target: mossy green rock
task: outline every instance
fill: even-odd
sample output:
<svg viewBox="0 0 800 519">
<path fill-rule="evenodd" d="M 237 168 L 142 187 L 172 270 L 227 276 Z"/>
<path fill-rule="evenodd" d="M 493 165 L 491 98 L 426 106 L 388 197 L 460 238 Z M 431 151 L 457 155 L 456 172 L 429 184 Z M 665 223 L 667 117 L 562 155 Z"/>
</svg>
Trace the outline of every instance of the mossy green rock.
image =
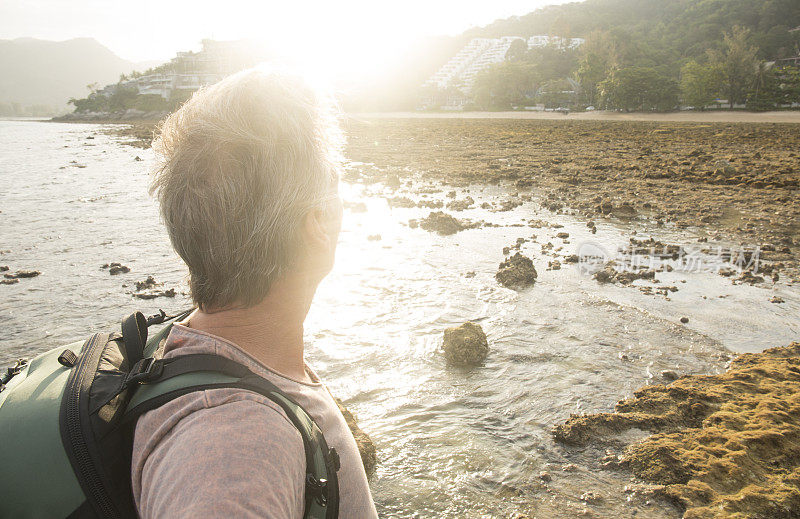
<svg viewBox="0 0 800 519">
<path fill-rule="evenodd" d="M 480 325 L 471 322 L 467 322 L 459 326 L 446 329 L 444 333 L 444 337 L 443 348 L 445 357 L 450 363 L 460 365 L 477 365 L 482 363 L 487 357 L 489 350 L 487 338 Z"/>
<path fill-rule="evenodd" d="M 495 277 L 500 284 L 508 288 L 519 290 L 525 288 L 534 284 L 538 275 L 531 259 L 518 252 L 517 253 L 501 263 Z"/>
</svg>

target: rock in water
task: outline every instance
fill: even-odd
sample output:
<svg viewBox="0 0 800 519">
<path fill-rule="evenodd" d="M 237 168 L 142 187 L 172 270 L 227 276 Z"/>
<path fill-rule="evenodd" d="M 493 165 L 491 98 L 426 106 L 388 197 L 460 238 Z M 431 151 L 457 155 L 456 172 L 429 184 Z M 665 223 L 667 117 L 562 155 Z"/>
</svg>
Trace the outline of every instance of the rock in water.
<svg viewBox="0 0 800 519">
<path fill-rule="evenodd" d="M 101 266 L 101 269 L 107 269 L 110 275 L 117 275 L 121 273 L 126 273 L 130 272 L 130 268 L 117 262 L 111 262 L 113 263 L 108 263 Z"/>
<path fill-rule="evenodd" d="M 517 289 L 521 289 L 534 284 L 538 275 L 534 267 L 532 260 L 517 252 L 516 254 L 501 263 L 495 277 L 499 283 L 508 288 Z"/>
<path fill-rule="evenodd" d="M 334 398 L 343 416 L 355 439 L 365 470 L 368 474 L 373 471 L 376 465 L 377 461 L 376 447 L 369 437 L 358 425 L 355 416 L 345 407 L 340 399 Z"/>
<path fill-rule="evenodd" d="M 41 272 L 36 270 L 19 270 L 12 274 L 4 274 L 5 279 L 17 279 L 32 278 L 37 276 L 41 274 Z"/>
<path fill-rule="evenodd" d="M 454 364 L 467 365 L 477 365 L 482 363 L 486 358 L 489 351 L 487 338 L 480 325 L 471 322 L 467 322 L 459 326 L 446 329 L 444 333 L 443 347 L 445 358 L 450 362 Z"/>
<path fill-rule="evenodd" d="M 435 211 L 430 213 L 428 217 L 424 218 L 420 223 L 420 227 L 426 231 L 435 232 L 441 235 L 452 235 L 462 230 L 466 227 L 454 217 L 441 211 Z"/>
</svg>

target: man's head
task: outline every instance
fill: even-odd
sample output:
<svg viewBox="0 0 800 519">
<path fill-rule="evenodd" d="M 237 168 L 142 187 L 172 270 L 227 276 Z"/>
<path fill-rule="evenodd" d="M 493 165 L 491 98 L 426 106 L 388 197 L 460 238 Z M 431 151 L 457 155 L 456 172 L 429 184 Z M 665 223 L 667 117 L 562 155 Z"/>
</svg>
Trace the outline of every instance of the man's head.
<svg viewBox="0 0 800 519">
<path fill-rule="evenodd" d="M 330 270 L 341 220 L 341 203 L 337 194 L 341 139 L 333 102 L 294 76 L 248 69 L 200 91 L 164 121 L 154 147 L 158 160 L 151 188 L 160 202 L 161 214 L 174 247 L 189 268 L 192 297 L 202 309 L 220 309 L 236 305 L 253 306 L 263 299 L 277 280 L 295 273 L 320 279 Z"/>
</svg>

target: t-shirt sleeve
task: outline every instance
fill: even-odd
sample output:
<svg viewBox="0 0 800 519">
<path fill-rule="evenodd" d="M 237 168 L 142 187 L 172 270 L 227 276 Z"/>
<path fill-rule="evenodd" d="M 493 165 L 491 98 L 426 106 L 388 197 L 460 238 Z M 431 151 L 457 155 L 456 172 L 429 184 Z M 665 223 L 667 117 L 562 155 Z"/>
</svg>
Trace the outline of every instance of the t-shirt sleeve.
<svg viewBox="0 0 800 519">
<path fill-rule="evenodd" d="M 246 395 L 237 399 L 228 399 L 215 404 L 206 397 L 207 407 L 196 411 L 181 419 L 158 444 L 144 462 L 141 481 L 142 485 L 139 512 L 142 519 L 161 518 L 302 518 L 304 510 L 305 453 L 301 435 L 278 406 L 270 401 L 260 401 L 258 395 Z"/>
</svg>

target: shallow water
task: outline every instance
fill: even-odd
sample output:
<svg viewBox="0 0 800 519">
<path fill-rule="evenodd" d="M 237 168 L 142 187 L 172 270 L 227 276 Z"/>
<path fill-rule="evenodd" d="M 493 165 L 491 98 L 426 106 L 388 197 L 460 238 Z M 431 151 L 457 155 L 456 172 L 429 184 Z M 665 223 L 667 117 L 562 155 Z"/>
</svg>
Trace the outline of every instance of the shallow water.
<svg viewBox="0 0 800 519">
<path fill-rule="evenodd" d="M 569 255 L 588 240 L 611 251 L 627 242 L 631 232 L 679 244 L 695 242 L 699 234 L 640 223 L 599 223 L 596 236 L 576 217 L 552 214 L 531 201 L 510 212 L 466 211 L 457 216 L 501 224 L 443 237 L 406 226 L 409 219 L 426 215 L 429 209 L 391 209 L 382 196 L 392 192 L 381 185 L 342 184 L 344 198 L 367 203 L 368 213 L 346 211 L 335 271 L 322 283 L 306 324 L 308 358 L 336 395 L 342 397 L 378 446 L 379 465 L 370 482 L 382 517 L 505 517 L 520 511 L 543 517 L 571 517 L 585 508 L 600 516 L 677 517 L 670 505 L 627 498 L 622 488 L 631 482 L 628 474 L 600 469 L 598 448 L 568 449 L 552 441 L 551 427 L 574 413 L 604 411 L 645 384 L 661 382 L 660 371 L 670 369 L 680 373 L 713 373 L 724 369 L 731 351 L 754 351 L 800 338 L 800 290 L 782 283 L 761 287 L 733 286 L 730 280 L 710 273 L 679 271 L 658 273 L 660 284 L 680 287 L 669 299 L 618 286 L 600 285 L 572 264 L 550 272 L 541 245 L 549 241 Z M 0 288 L 0 365 L 81 338 L 94 331 L 116 328 L 119 318 L 136 308 L 152 314 L 160 307 L 170 312 L 189 305 L 186 296 L 140 301 L 131 296 L 133 282 L 152 275 L 166 286 L 185 291 L 185 269 L 171 249 L 153 203 L 147 195 L 147 169 L 152 152 L 125 146 L 95 125 L 0 121 L 0 265 L 42 271 L 42 275 Z M 491 352 L 484 366 L 473 369 L 448 368 L 438 351 L 444 329 L 470 319 L 479 321 L 489 337 Z M 522 245 L 522 252 L 533 257 L 540 278 L 534 287 L 520 293 L 500 287 L 493 278 L 504 247 L 535 233 L 538 239 Z M 469 194 L 480 203 L 508 196 L 503 187 L 472 187 Z M 563 228 L 512 227 L 533 217 L 560 224 Z M 115 260 L 132 268 L 130 273 L 112 276 L 99 267 Z M 601 497 L 587 505 L 579 497 L 590 490 Z M 556 232 L 570 232 L 568 243 L 555 237 Z M 426 196 L 444 200 L 446 190 Z M 553 481 L 541 481 L 541 471 L 547 471 Z M 777 293 L 785 304 L 768 302 Z M 424 184 L 420 171 L 414 187 Z"/>
</svg>

